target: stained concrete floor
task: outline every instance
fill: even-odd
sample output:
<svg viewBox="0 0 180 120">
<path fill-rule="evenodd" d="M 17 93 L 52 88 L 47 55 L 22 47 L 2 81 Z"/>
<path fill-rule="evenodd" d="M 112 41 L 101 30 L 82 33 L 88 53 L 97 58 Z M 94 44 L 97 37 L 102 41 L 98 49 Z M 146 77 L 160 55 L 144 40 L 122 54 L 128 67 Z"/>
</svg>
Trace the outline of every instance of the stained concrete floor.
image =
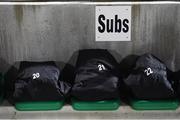
<svg viewBox="0 0 180 120">
<path fill-rule="evenodd" d="M 70 105 L 65 105 L 61 110 L 51 111 L 18 111 L 12 106 L 7 103 L 7 101 L 4 101 L 3 105 L 0 108 L 0 119 L 180 119 L 180 107 L 176 110 L 155 111 L 137 111 L 132 109 L 128 106 L 123 104 L 124 105 L 120 106 L 118 110 L 114 111 L 74 111 Z"/>
</svg>

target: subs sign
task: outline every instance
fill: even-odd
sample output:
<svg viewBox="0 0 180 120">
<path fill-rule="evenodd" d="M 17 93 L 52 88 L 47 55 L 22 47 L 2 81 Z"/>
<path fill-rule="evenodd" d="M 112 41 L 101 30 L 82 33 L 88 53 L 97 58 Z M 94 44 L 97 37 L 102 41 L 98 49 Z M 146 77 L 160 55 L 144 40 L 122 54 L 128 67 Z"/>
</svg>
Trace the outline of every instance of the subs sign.
<svg viewBox="0 0 180 120">
<path fill-rule="evenodd" d="M 130 41 L 131 39 L 131 6 L 96 6 L 96 16 L 95 21 L 96 41 Z"/>
</svg>

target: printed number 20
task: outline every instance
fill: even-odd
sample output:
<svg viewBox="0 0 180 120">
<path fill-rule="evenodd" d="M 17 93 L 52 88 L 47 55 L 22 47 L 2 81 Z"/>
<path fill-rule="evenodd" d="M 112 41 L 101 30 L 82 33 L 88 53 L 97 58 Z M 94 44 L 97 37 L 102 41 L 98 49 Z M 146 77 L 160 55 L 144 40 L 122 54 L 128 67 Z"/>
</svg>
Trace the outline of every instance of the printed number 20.
<svg viewBox="0 0 180 120">
<path fill-rule="evenodd" d="M 35 79 L 36 79 L 40 77 L 40 74 L 39 73 L 35 73 L 32 75 L 34 80 Z"/>
</svg>

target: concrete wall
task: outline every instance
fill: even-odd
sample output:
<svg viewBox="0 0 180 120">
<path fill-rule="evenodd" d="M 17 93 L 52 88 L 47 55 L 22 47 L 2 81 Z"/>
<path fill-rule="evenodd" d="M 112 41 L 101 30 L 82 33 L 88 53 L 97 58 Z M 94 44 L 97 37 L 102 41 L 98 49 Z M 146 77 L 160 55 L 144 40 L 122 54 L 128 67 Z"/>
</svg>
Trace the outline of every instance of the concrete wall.
<svg viewBox="0 0 180 120">
<path fill-rule="evenodd" d="M 18 61 L 27 60 L 36 61 L 53 60 L 63 62 L 67 62 L 76 50 L 90 48 L 98 48 L 109 49 L 116 52 L 115 56 L 119 61 L 126 56 L 130 54 L 142 54 L 148 52 L 152 53 L 164 61 L 168 66 L 170 68 L 174 70 L 180 69 L 180 9 L 180 5 L 171 4 L 147 5 L 142 4 L 140 5 L 132 5 L 132 42 L 95 42 L 95 5 L 84 5 L 73 4 L 69 5 L 63 5 L 25 6 L 9 5 L 11 6 L 0 6 L 0 71 L 5 72 L 9 67 L 11 65 Z"/>
</svg>

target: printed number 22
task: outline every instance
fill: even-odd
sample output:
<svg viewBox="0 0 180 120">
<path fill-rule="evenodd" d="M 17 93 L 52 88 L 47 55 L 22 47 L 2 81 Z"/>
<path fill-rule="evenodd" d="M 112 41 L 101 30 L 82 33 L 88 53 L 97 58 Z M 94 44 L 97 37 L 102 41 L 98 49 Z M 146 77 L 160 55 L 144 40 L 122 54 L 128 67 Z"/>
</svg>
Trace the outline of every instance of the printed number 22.
<svg viewBox="0 0 180 120">
<path fill-rule="evenodd" d="M 144 71 L 146 74 L 148 76 L 153 73 L 152 69 L 150 68 L 145 69 Z"/>
</svg>

